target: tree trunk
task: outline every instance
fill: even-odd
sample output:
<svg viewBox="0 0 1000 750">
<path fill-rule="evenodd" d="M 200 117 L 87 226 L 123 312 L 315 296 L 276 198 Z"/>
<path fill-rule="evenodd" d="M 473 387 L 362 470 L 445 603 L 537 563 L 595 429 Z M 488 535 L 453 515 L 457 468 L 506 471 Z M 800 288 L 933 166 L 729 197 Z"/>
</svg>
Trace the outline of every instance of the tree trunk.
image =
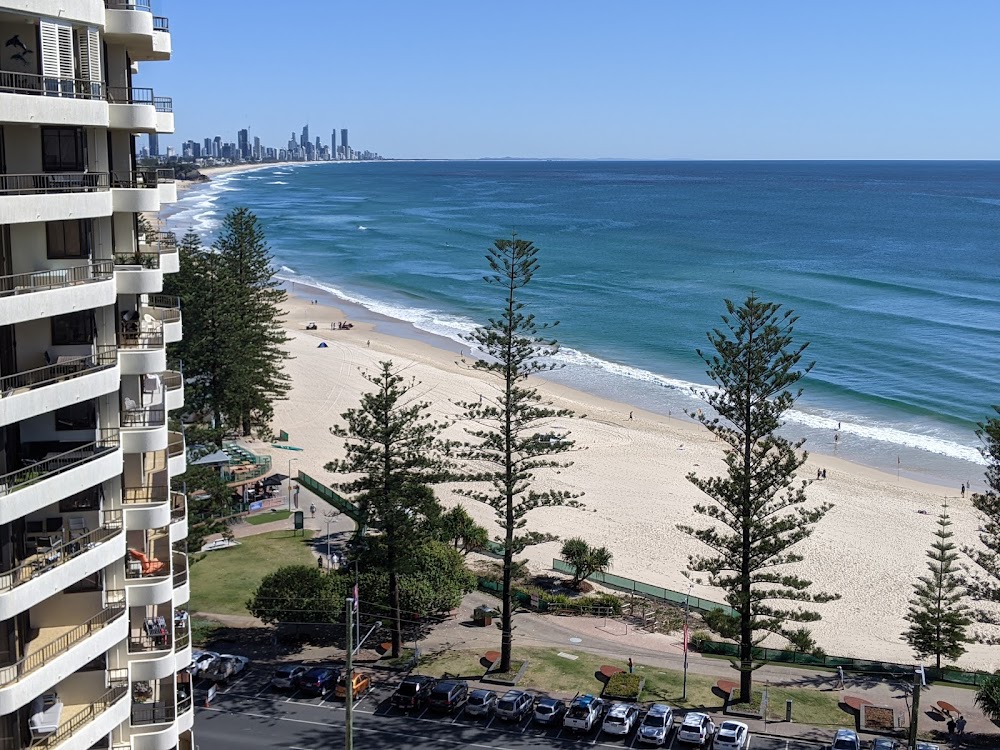
<svg viewBox="0 0 1000 750">
<path fill-rule="evenodd" d="M 510 670 L 512 655 L 512 582 L 513 550 L 513 523 L 511 506 L 508 502 L 508 519 L 504 557 L 501 624 L 502 628 L 501 651 L 500 664 L 497 671 L 506 672 Z"/>
<path fill-rule="evenodd" d="M 740 700 L 752 704 L 752 671 L 753 659 L 752 650 L 753 644 L 751 586 L 751 476 L 750 471 L 753 455 L 753 439 L 750 428 L 753 423 L 752 402 L 752 390 L 749 377 L 752 362 L 746 361 L 747 382 L 743 430 L 743 470 L 744 474 L 742 493 L 742 546 L 740 580 L 741 607 L 740 648 Z M 755 331 L 751 328 L 747 353 L 749 361 Z"/>
<path fill-rule="evenodd" d="M 223 441 L 222 416 L 221 410 L 216 406 L 213 410 L 213 417 L 215 424 L 215 437 L 218 448 L 222 449 Z"/>
<path fill-rule="evenodd" d="M 395 568 L 394 561 L 391 561 L 392 567 L 389 574 L 389 595 L 391 611 L 391 627 L 392 657 L 396 658 L 400 657 L 402 644 L 401 631 L 400 597 L 399 590 L 399 575 Z"/>
<path fill-rule="evenodd" d="M 251 424 L 250 415 L 248 411 L 242 415 L 242 434 L 246 437 L 251 435 Z"/>
</svg>

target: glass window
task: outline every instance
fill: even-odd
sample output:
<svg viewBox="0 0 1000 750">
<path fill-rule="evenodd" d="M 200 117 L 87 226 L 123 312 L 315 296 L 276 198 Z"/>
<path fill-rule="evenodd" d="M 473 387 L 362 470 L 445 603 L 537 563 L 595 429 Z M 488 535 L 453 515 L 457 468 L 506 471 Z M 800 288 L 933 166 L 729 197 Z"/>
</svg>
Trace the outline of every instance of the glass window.
<svg viewBox="0 0 1000 750">
<path fill-rule="evenodd" d="M 42 129 L 42 160 L 44 172 L 84 172 L 86 167 L 85 138 L 83 128 L 59 128 L 47 127 Z"/>
<path fill-rule="evenodd" d="M 47 259 L 72 259 L 89 258 L 91 254 L 91 220 L 69 220 L 65 221 L 50 222 L 46 223 L 47 243 Z"/>
<path fill-rule="evenodd" d="M 51 318 L 52 340 L 52 345 L 67 345 L 92 344 L 96 335 L 94 318 L 92 310 L 88 310 L 57 316 Z"/>
<path fill-rule="evenodd" d="M 61 408 L 55 411 L 55 427 L 57 431 L 87 430 L 96 428 L 96 410 L 93 401 L 88 401 Z"/>
</svg>

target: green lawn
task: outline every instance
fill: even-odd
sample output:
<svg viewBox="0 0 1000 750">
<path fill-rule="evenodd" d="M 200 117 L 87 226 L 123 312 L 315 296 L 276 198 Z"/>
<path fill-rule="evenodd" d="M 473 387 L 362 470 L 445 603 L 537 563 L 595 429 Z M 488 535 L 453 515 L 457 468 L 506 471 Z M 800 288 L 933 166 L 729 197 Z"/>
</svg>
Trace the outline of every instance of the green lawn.
<svg viewBox="0 0 1000 750">
<path fill-rule="evenodd" d="M 239 615 L 248 615 L 245 604 L 264 576 L 283 566 L 295 564 L 315 565 L 315 559 L 309 547 L 309 540 L 314 532 L 306 530 L 303 537 L 300 532 L 289 530 L 270 532 L 255 536 L 242 538 L 239 545 L 192 557 L 190 573 L 191 595 L 189 610 L 192 614 L 197 612 Z"/>
<path fill-rule="evenodd" d="M 258 525 L 271 522 L 285 520 L 291 515 L 290 511 L 286 510 L 280 510 L 282 511 L 271 512 L 248 516 L 245 518 L 246 522 L 254 525 Z"/>
<path fill-rule="evenodd" d="M 626 663 L 616 663 L 608 658 L 570 649 L 528 649 L 515 649 L 514 658 L 527 660 L 531 663 L 517 687 L 549 693 L 569 694 L 584 693 L 599 694 L 604 684 L 594 675 L 604 663 L 626 668 Z M 679 670 L 667 670 L 636 663 L 635 672 L 647 680 L 640 700 L 665 702 L 677 707 L 722 709 L 723 699 L 712 691 L 717 679 L 689 673 L 686 701 L 682 701 L 683 673 Z M 773 720 L 784 719 L 785 699 L 793 699 L 793 717 L 796 722 L 814 725 L 853 726 L 854 718 L 839 707 L 837 694 L 817 690 L 769 688 L 769 717 Z M 446 672 L 464 677 L 481 676 L 486 668 L 480 664 L 481 653 L 451 650 L 443 653 L 425 655 L 420 661 L 419 672 L 439 677 Z M 559 650 L 577 656 L 575 661 L 558 655 Z"/>
</svg>

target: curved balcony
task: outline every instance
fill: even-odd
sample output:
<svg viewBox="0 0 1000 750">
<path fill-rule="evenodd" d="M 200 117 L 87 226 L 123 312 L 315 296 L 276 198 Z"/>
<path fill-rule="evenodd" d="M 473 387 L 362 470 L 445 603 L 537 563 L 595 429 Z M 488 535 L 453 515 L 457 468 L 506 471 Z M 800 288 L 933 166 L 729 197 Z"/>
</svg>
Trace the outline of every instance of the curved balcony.
<svg viewBox="0 0 1000 750">
<path fill-rule="evenodd" d="M 93 355 L 74 357 L 59 357 L 56 363 L 18 373 L 0 378 L 0 426 L 11 424 L 98 396 L 117 391 L 121 385 L 116 346 L 97 346 Z"/>
<path fill-rule="evenodd" d="M 59 78 L 31 73 L 0 71 L 0 100 L 5 122 L 33 125 L 73 123 L 81 126 L 106 127 L 109 119 L 108 105 L 105 101 L 105 88 L 102 82 L 73 78 Z"/>
<path fill-rule="evenodd" d="M 186 472 L 187 468 L 185 439 L 183 433 L 170 431 L 168 435 L 168 469 L 171 477 L 178 476 Z"/>
<path fill-rule="evenodd" d="M 173 581 L 173 602 L 175 606 L 180 606 L 188 602 L 190 598 L 190 585 L 188 569 L 188 556 L 185 552 L 172 551 L 174 568 Z"/>
<path fill-rule="evenodd" d="M 141 326 L 126 326 L 118 332 L 119 361 L 122 375 L 138 375 L 162 372 L 166 367 L 166 354 L 164 336 L 162 327 L 149 329 Z"/>
<path fill-rule="evenodd" d="M 140 258 L 147 255 L 157 255 L 159 259 L 159 268 L 164 273 L 174 273 L 179 271 L 179 256 L 176 235 L 172 232 L 149 232 L 139 238 L 138 254 Z M 161 188 L 175 183 L 165 183 L 158 178 L 158 183 Z"/>
<path fill-rule="evenodd" d="M 163 528 L 169 525 L 172 519 L 171 512 L 170 495 L 166 488 L 156 487 L 136 487 L 123 489 L 123 502 L 126 528 L 130 530 L 146 530 Z"/>
<path fill-rule="evenodd" d="M 172 370 L 168 370 L 160 374 L 163 383 L 165 392 L 165 406 L 168 411 L 183 408 L 184 404 L 184 378 L 181 372 Z"/>
<path fill-rule="evenodd" d="M 186 669 L 190 665 L 193 658 L 192 653 L 190 622 L 186 612 L 183 612 L 183 618 L 181 621 L 175 614 L 174 628 L 175 640 L 174 644 L 175 650 L 175 669 L 179 672 Z"/>
<path fill-rule="evenodd" d="M 69 216 L 76 218 L 97 218 L 111 215 L 113 211 L 110 174 L 95 172 L 68 172 L 64 173 L 21 174 L 0 174 L 0 224 L 8 224 L 65 220 Z"/>
<path fill-rule="evenodd" d="M 177 710 L 171 696 L 170 703 L 165 705 L 158 702 L 144 704 L 140 703 L 133 704 L 131 712 L 131 725 L 130 740 L 132 750 L 174 750 L 178 742 Z"/>
<path fill-rule="evenodd" d="M 155 97 L 154 101 L 156 112 L 156 132 L 163 134 L 171 134 L 175 133 L 174 116 L 172 106 L 172 98 L 168 97 Z M 176 201 L 176 190 L 171 194 L 174 196 L 173 200 Z"/>
<path fill-rule="evenodd" d="M 147 555 L 137 550 L 129 549 L 125 559 L 126 581 L 126 588 L 129 606 L 149 606 L 172 600 L 173 595 L 172 574 L 169 555 L 166 560 L 160 560 L 152 555 Z"/>
<path fill-rule="evenodd" d="M 133 681 L 140 681 L 158 680 L 176 673 L 176 661 L 173 640 L 168 625 L 161 635 L 150 635 L 143 629 L 133 629 L 129 636 L 128 645 L 130 676 Z"/>
<path fill-rule="evenodd" d="M 84 531 L 57 545 L 29 556 L 15 567 L 0 574 L 0 619 L 6 620 L 50 597 L 53 591 L 63 591 L 74 583 L 101 570 L 122 557 L 125 552 L 125 540 L 120 509 L 103 512 L 103 522 L 100 528 Z"/>
<path fill-rule="evenodd" d="M 114 257 L 114 264 L 117 290 L 119 294 L 146 294 L 157 293 L 163 289 L 163 272 L 161 268 L 161 256 L 157 253 L 146 253 L 138 250 L 130 253 L 116 253 Z"/>
<path fill-rule="evenodd" d="M 126 670 L 114 670 L 120 672 L 126 672 L 122 680 L 116 680 L 110 689 L 94 702 L 81 705 L 64 705 L 59 727 L 53 734 L 46 737 L 44 747 L 48 750 L 75 750 L 92 747 L 129 718 L 130 708 Z"/>
<path fill-rule="evenodd" d="M 136 407 L 124 409 L 121 414 L 121 438 L 123 452 L 130 454 L 138 454 L 166 449 L 167 445 L 166 413 L 162 406 Z"/>
<path fill-rule="evenodd" d="M 160 208 L 159 195 L 155 170 L 140 170 L 138 171 L 115 171 L 111 173 L 111 186 L 113 211 L 118 212 L 128 212 L 132 213 L 147 212 L 158 212 Z"/>
<path fill-rule="evenodd" d="M 177 202 L 178 196 L 175 175 L 173 168 L 161 168 L 156 170 L 161 204 L 171 204 Z M 176 246 L 176 239 L 174 243 Z"/>
<path fill-rule="evenodd" d="M 24 467 L 0 476 L 0 524 L 6 524 L 16 519 L 51 505 L 54 498 L 68 497 L 83 488 L 91 487 L 121 475 L 123 468 L 123 456 L 118 428 L 97 430 L 98 440 L 84 444 L 75 444 L 64 452 L 51 452 L 40 460 Z"/>
<path fill-rule="evenodd" d="M 107 87 L 109 127 L 113 129 L 120 129 L 132 132 L 150 133 L 156 131 L 157 119 L 157 113 L 154 103 L 154 97 L 152 88 L 124 87 Z"/>
<path fill-rule="evenodd" d="M 0 276 L 0 319 L 6 324 L 10 324 L 50 317 L 89 308 L 102 307 L 114 304 L 116 297 L 113 262 L 109 260 L 100 260 L 81 265 L 5 276 Z"/>
<path fill-rule="evenodd" d="M 151 59 L 158 60 L 169 60 L 172 53 L 172 43 L 169 26 L 169 22 L 168 18 L 161 16 L 153 16 L 154 31 L 153 40 L 153 50 Z"/>
<path fill-rule="evenodd" d="M 148 301 L 148 305 L 142 305 L 141 312 L 146 323 L 158 323 L 162 325 L 166 343 L 176 343 L 182 339 L 182 315 L 180 307 L 180 299 L 172 296 L 159 294 L 151 294 Z"/>
<path fill-rule="evenodd" d="M 178 700 L 177 713 L 177 723 L 178 731 L 182 736 L 185 732 L 189 732 L 193 728 L 194 720 L 193 702 L 191 695 Z"/>
<path fill-rule="evenodd" d="M 188 526 L 187 497 L 183 492 L 175 491 L 171 491 L 170 522 L 170 540 L 172 544 L 185 540 L 188 535 Z M 180 560 L 182 569 L 186 569 L 186 560 Z M 175 571 L 178 570 L 178 560 L 174 559 Z"/>
<path fill-rule="evenodd" d="M 39 627 L 37 636 L 27 645 L 28 653 L 16 663 L 0 668 L 0 714 L 12 713 L 63 679 L 113 648 L 128 636 L 128 620 L 122 616 L 125 612 L 125 599 L 123 590 L 105 591 L 105 602 L 99 611 L 80 624 L 68 630 L 64 627 Z"/>
</svg>

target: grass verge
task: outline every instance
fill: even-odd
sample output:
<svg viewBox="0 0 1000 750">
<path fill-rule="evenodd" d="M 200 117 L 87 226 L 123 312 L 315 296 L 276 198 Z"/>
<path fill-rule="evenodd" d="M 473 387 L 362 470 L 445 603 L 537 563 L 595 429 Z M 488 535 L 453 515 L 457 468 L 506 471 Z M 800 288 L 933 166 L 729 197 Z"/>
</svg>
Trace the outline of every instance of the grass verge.
<svg viewBox="0 0 1000 750">
<path fill-rule="evenodd" d="M 291 530 L 283 530 L 242 538 L 239 545 L 210 552 L 196 558 L 192 556 L 193 562 L 190 569 L 191 593 L 189 611 L 233 615 L 247 615 L 246 603 L 265 575 L 287 565 L 299 564 L 315 566 L 315 559 L 309 545 L 313 531 L 305 530 L 305 536 Z"/>
<path fill-rule="evenodd" d="M 245 517 L 246 522 L 253 525 L 258 525 L 288 519 L 291 514 L 289 510 L 282 510 L 273 512 L 257 514 Z"/>
</svg>

